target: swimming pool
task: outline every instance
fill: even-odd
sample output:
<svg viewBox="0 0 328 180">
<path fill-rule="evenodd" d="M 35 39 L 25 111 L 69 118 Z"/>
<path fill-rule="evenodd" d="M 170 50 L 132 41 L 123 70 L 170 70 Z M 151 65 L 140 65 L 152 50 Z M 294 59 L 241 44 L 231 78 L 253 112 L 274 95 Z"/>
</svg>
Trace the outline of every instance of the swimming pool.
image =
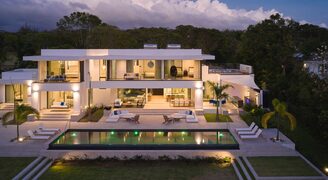
<svg viewBox="0 0 328 180">
<path fill-rule="evenodd" d="M 90 130 L 73 129 L 69 129 L 49 144 L 49 149 L 52 150 L 185 150 L 208 149 L 239 149 L 239 145 L 238 143 L 228 129 L 217 130 L 209 129 L 195 129 L 191 130 L 181 129 L 169 129 L 161 130 L 155 129 L 131 130 L 115 129 L 98 130 L 94 129 Z"/>
</svg>

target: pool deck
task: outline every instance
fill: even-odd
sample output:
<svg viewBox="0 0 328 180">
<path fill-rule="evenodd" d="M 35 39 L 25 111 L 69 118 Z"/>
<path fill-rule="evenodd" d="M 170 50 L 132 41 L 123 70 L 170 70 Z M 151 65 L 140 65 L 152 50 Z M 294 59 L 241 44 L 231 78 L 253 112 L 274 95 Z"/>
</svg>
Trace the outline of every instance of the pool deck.
<svg viewBox="0 0 328 180">
<path fill-rule="evenodd" d="M 49 144 L 56 136 L 49 140 L 27 140 L 23 142 L 10 142 L 10 140 L 16 136 L 16 126 L 12 125 L 6 127 L 0 126 L 0 133 L 0 156 L 10 156 L 14 157 L 19 156 L 32 156 L 45 155 L 53 158 L 75 156 L 86 156 L 90 157 L 103 156 L 119 156 L 147 155 L 149 156 L 168 155 L 177 156 L 175 155 L 192 156 L 226 156 L 227 154 L 231 156 L 272 156 L 276 155 L 283 156 L 299 156 L 298 152 L 292 148 L 295 145 L 289 139 L 282 134 L 281 135 L 285 142 L 284 144 L 274 143 L 269 139 L 275 135 L 275 129 L 265 129 L 260 137 L 260 138 L 252 140 L 241 140 L 233 129 L 241 127 L 247 127 L 247 125 L 240 119 L 238 115 L 231 115 L 233 122 L 229 123 L 207 123 L 204 116 L 197 116 L 200 123 L 187 123 L 183 120 L 180 121 L 173 124 L 165 125 L 161 123 L 164 121 L 162 115 L 140 115 L 140 124 L 131 123 L 124 120 L 120 120 L 116 123 L 111 123 L 105 122 L 106 117 L 104 116 L 99 122 L 95 123 L 65 122 L 67 121 L 39 121 L 27 122 L 20 126 L 21 135 L 27 136 L 27 129 L 35 130 L 41 122 L 46 127 L 59 128 L 63 131 L 68 128 L 73 129 L 230 129 L 231 132 L 240 145 L 240 150 L 155 150 L 142 150 L 138 151 L 132 150 L 117 151 L 113 150 L 95 150 L 91 151 L 83 150 L 47 150 Z"/>
</svg>

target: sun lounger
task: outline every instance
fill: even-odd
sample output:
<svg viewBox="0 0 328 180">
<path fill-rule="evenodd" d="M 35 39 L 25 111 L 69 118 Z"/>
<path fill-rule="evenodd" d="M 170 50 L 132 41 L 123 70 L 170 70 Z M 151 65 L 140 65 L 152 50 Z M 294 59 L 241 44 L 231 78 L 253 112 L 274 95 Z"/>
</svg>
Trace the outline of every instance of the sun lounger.
<svg viewBox="0 0 328 180">
<path fill-rule="evenodd" d="M 38 129 L 40 129 L 42 131 L 46 132 L 47 131 L 54 132 L 58 132 L 62 131 L 58 128 L 46 128 L 42 125 L 39 125 Z"/>
<path fill-rule="evenodd" d="M 238 128 L 234 129 L 238 132 L 239 131 L 250 131 L 254 128 L 256 124 L 253 122 L 252 122 L 250 126 L 246 128 Z"/>
<path fill-rule="evenodd" d="M 46 140 L 50 138 L 50 136 L 39 136 L 33 135 L 35 134 L 31 131 L 33 130 L 29 130 L 27 131 L 29 136 L 30 136 L 31 139 L 40 140 Z"/>
<path fill-rule="evenodd" d="M 55 135 L 56 133 L 57 132 L 51 131 L 41 131 L 40 129 L 36 129 L 35 134 L 38 135 Z"/>
<path fill-rule="evenodd" d="M 262 132 L 261 128 L 260 130 L 259 128 L 256 133 L 251 135 L 241 135 L 240 138 L 243 139 L 255 139 L 259 137 Z"/>
<path fill-rule="evenodd" d="M 260 128 L 256 125 L 251 131 L 240 131 L 239 130 L 238 135 L 252 135 L 256 133 L 256 131 Z"/>
</svg>

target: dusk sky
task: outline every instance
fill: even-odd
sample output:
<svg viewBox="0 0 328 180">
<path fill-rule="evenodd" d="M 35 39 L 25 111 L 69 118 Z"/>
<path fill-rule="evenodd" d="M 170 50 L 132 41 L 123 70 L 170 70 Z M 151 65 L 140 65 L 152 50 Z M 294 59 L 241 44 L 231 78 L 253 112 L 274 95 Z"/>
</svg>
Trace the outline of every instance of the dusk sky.
<svg viewBox="0 0 328 180">
<path fill-rule="evenodd" d="M 264 19 L 277 12 L 282 13 L 284 17 L 294 19 L 302 23 L 309 23 L 318 25 L 327 28 L 328 22 L 328 0 L 196 0 L 192 1 L 186 0 L 90 0 L 68 0 L 64 1 L 60 0 L 0 0 L 0 30 L 11 31 L 17 31 L 22 25 L 27 24 L 32 27 L 41 30 L 48 29 L 54 29 L 59 18 L 72 12 L 77 11 L 85 11 L 98 16 L 106 23 L 123 28 L 148 27 L 164 27 L 173 28 L 179 25 L 193 25 L 199 27 L 215 28 L 220 30 L 227 29 L 245 29 L 248 25 L 256 23 Z"/>
</svg>

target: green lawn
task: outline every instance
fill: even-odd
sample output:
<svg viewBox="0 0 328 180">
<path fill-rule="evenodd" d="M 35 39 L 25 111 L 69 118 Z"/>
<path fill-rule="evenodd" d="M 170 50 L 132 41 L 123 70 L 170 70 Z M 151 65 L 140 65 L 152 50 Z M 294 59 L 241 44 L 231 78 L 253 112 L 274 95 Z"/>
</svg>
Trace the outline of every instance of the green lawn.
<svg viewBox="0 0 328 180">
<path fill-rule="evenodd" d="M 104 179 L 126 179 L 131 180 L 138 179 L 142 180 L 153 179 L 159 180 L 174 179 L 214 179 L 238 179 L 231 165 L 227 167 L 220 167 L 219 163 L 202 161 L 162 161 L 156 160 L 154 161 L 80 161 L 58 162 L 53 165 L 40 179 L 88 179 L 92 180 L 97 179 L 97 180 Z"/>
<path fill-rule="evenodd" d="M 280 156 L 282 157 L 247 157 L 248 160 L 258 175 L 259 176 L 320 176 L 320 174 L 316 172 L 313 168 L 300 157 L 284 157 Z"/>
<path fill-rule="evenodd" d="M 206 115 L 204 115 L 207 122 L 232 122 L 232 119 L 227 115 L 225 115 L 219 114 L 219 121 L 216 121 L 216 114 L 206 113 L 204 114 Z"/>
<path fill-rule="evenodd" d="M 16 175 L 30 163 L 36 158 L 33 157 L 0 157 L 0 179 L 11 179 Z"/>
</svg>

